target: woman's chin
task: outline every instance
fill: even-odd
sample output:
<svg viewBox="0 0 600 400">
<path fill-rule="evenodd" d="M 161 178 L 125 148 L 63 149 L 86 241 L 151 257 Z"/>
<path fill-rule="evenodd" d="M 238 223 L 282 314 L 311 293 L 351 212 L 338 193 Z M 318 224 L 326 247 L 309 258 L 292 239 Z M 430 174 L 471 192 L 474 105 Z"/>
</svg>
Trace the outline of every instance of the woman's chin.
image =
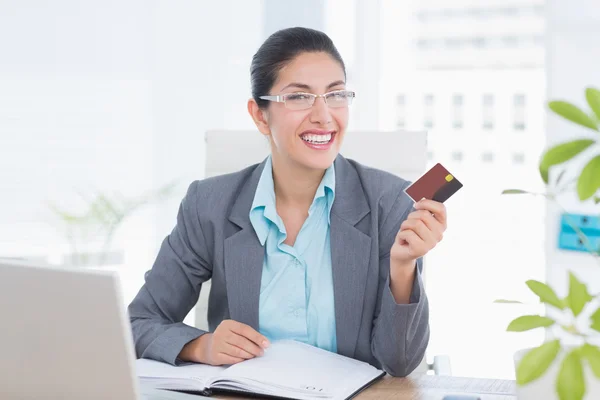
<svg viewBox="0 0 600 400">
<path fill-rule="evenodd" d="M 337 157 L 337 153 L 332 153 L 330 154 L 324 154 L 316 156 L 300 159 L 299 162 L 308 169 L 313 169 L 324 170 L 330 167 L 333 163 Z"/>
</svg>

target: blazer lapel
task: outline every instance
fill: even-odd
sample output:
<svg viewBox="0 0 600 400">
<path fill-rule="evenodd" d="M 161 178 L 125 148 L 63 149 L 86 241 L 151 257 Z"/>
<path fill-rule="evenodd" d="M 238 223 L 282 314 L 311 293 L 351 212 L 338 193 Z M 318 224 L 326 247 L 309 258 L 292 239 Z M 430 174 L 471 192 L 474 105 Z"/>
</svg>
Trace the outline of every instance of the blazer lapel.
<svg viewBox="0 0 600 400">
<path fill-rule="evenodd" d="M 249 214 L 256 190 L 265 163 L 264 161 L 254 169 L 241 190 L 232 208 L 229 220 L 242 229 L 224 240 L 224 267 L 230 318 L 248 325 L 258 331 L 258 317 L 260 288 L 264 258 L 264 250 L 249 220 Z"/>
<path fill-rule="evenodd" d="M 371 242 L 371 238 L 355 227 L 370 211 L 361 182 L 356 171 L 345 158 L 339 155 L 335 162 L 336 184 L 334 204 L 331 211 L 330 236 L 334 293 L 334 300 L 336 328 L 337 352 L 348 357 L 353 357 L 360 327 L 369 261 Z"/>
</svg>

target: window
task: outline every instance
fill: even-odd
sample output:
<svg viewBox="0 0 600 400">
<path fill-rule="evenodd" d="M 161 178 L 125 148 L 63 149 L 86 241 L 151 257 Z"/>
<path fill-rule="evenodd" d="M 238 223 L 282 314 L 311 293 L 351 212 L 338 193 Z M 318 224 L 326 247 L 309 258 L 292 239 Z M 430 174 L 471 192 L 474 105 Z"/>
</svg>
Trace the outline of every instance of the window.
<svg viewBox="0 0 600 400">
<path fill-rule="evenodd" d="M 544 46 L 545 44 L 545 39 L 543 35 L 534 35 L 533 38 L 533 42 L 535 46 Z"/>
<path fill-rule="evenodd" d="M 463 106 L 463 96 L 459 94 L 454 94 L 452 102 L 453 124 L 453 128 L 458 129 L 463 128 L 463 113 L 464 115 Z"/>
<path fill-rule="evenodd" d="M 485 163 L 489 163 L 493 162 L 494 158 L 494 154 L 491 152 L 486 152 L 482 154 L 482 161 Z"/>
<path fill-rule="evenodd" d="M 487 46 L 488 45 L 488 41 L 486 38 L 478 36 L 479 37 L 474 37 L 472 40 L 473 45 L 478 48 L 483 48 Z"/>
<path fill-rule="evenodd" d="M 416 13 L 416 17 L 422 22 L 424 22 L 428 20 L 429 18 L 429 14 L 425 11 L 420 11 Z"/>
<path fill-rule="evenodd" d="M 397 127 L 400 128 L 404 128 L 406 125 L 406 95 L 400 93 L 397 97 Z"/>
<path fill-rule="evenodd" d="M 432 333 L 427 352 L 428 358 L 441 354 L 449 355 L 454 375 L 514 378 L 514 364 L 510 355 L 518 349 L 538 345 L 543 339 L 544 331 L 531 332 L 538 337 L 526 337 L 505 332 L 505 323 L 524 312 L 538 313 L 537 309 L 502 307 L 492 302 L 498 298 L 523 298 L 529 294 L 523 282 L 529 278 L 544 280 L 545 254 L 544 250 L 545 207 L 524 207 L 522 202 L 544 201 L 533 196 L 519 197 L 499 196 L 502 190 L 513 187 L 535 189 L 540 180 L 529 154 L 540 154 L 543 148 L 544 137 L 528 130 L 543 125 L 543 112 L 534 112 L 534 99 L 544 98 L 545 69 L 526 66 L 537 63 L 526 49 L 532 49 L 544 56 L 544 47 L 534 47 L 529 36 L 544 35 L 542 20 L 529 12 L 528 21 L 510 21 L 525 15 L 525 11 L 519 11 L 518 17 L 507 16 L 502 9 L 512 5 L 499 2 L 412 2 L 401 7 L 396 0 L 380 2 L 379 18 L 363 18 L 363 23 L 373 20 L 371 25 L 361 29 L 380 29 L 383 40 L 377 50 L 385 57 L 380 76 L 375 76 L 380 93 L 392 93 L 387 106 L 380 112 L 382 128 L 395 128 L 398 120 L 397 94 L 406 94 L 406 127 L 421 128 L 428 117 L 434 127 L 430 132 L 440 130 L 440 135 L 430 133 L 428 142 L 427 165 L 443 162 L 465 185 L 463 197 L 467 198 L 469 190 L 500 202 L 491 214 L 494 220 L 481 221 L 481 215 L 489 215 L 489 202 L 452 202 L 452 220 L 461 222 L 450 227 L 444 240 L 453 245 L 438 248 L 428 254 L 429 273 L 425 283 L 432 311 L 431 319 Z M 513 130 L 513 103 L 515 94 L 525 94 L 526 120 L 524 131 Z M 508 241 L 526 255 L 528 261 L 514 265 L 508 253 L 497 252 L 498 244 Z M 417 28 L 408 30 L 399 26 L 398 21 L 409 19 L 415 11 L 428 11 L 426 23 L 414 18 Z M 456 274 L 476 276 L 477 285 L 465 284 L 447 285 Z M 510 218 L 517 218 L 534 228 L 515 232 Z M 462 316 L 452 311 L 467 303 L 473 306 L 472 313 Z M 503 37 L 516 37 L 516 47 L 506 47 Z M 453 335 L 447 328 L 458 323 L 465 328 Z M 410 79 L 397 79 L 399 69 L 410 72 Z M 468 235 L 476 225 L 485 231 L 485 235 Z M 491 23 L 500 29 L 482 29 L 481 23 Z M 519 136 L 526 137 L 528 143 L 514 145 Z M 444 8 L 458 10 L 451 20 Z M 408 41 L 409 46 L 398 46 L 398 40 Z M 492 144 L 484 143 L 497 131 Z M 413 56 L 422 57 L 410 63 L 405 62 Z M 443 268 L 451 262 L 456 267 L 450 270 Z M 481 353 L 492 351 L 482 362 Z M 349 7 L 341 0 L 335 0 L 341 7 Z M 456 52 L 466 51 L 458 61 Z M 482 261 L 486 266 L 485 274 L 481 272 Z M 419 38 L 424 40 L 421 48 L 417 45 Z M 530 21 L 534 26 L 523 30 Z M 474 321 L 469 315 L 479 315 Z M 514 44 L 515 38 L 505 40 Z M 490 130 L 483 129 L 484 122 Z"/>
<path fill-rule="evenodd" d="M 483 103 L 482 111 L 483 121 L 483 129 L 494 129 L 494 98 L 493 94 L 484 94 L 482 99 Z"/>
<path fill-rule="evenodd" d="M 507 7 L 499 10 L 502 14 L 508 17 L 514 17 L 518 15 L 520 11 L 517 7 Z"/>
<path fill-rule="evenodd" d="M 525 94 L 515 94 L 513 100 L 513 126 L 515 130 L 525 130 Z"/>
<path fill-rule="evenodd" d="M 519 43 L 519 38 L 516 36 L 513 35 L 509 36 L 503 36 L 502 38 L 502 42 L 504 46 L 512 48 L 517 47 Z"/>
<path fill-rule="evenodd" d="M 460 151 L 453 151 L 451 155 L 452 160 L 455 161 L 459 162 L 463 160 L 463 153 Z"/>
<path fill-rule="evenodd" d="M 417 47 L 419 47 L 421 49 L 427 49 L 432 47 L 434 43 L 434 41 L 430 39 L 425 38 L 421 38 L 417 40 Z"/>
<path fill-rule="evenodd" d="M 524 153 L 515 153 L 514 155 L 513 153 L 512 160 L 513 164 L 524 164 L 525 160 L 525 156 Z"/>
<path fill-rule="evenodd" d="M 533 6 L 534 11 L 537 15 L 544 16 L 545 14 L 545 9 L 544 5 L 537 5 Z"/>
<path fill-rule="evenodd" d="M 444 39 L 444 43 L 445 47 L 450 48 L 460 48 L 463 44 L 464 42 L 462 38 L 458 37 L 449 37 Z"/>
<path fill-rule="evenodd" d="M 477 18 L 478 17 L 482 14 L 482 9 L 473 7 L 466 10 L 467 15 L 468 15 L 471 17 Z"/>
<path fill-rule="evenodd" d="M 433 125 L 434 113 L 434 98 L 433 94 L 427 94 L 424 98 L 424 127 L 429 129 L 433 128 L 434 124 Z"/>
</svg>

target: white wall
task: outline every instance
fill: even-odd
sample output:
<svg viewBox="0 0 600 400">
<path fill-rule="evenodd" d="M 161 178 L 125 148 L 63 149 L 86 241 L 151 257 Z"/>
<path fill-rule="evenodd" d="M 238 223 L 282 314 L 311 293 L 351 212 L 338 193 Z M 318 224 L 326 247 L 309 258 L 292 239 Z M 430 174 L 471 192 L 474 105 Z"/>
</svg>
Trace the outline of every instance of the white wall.
<svg viewBox="0 0 600 400">
<path fill-rule="evenodd" d="M 547 84 L 548 100 L 561 99 L 567 100 L 589 110 L 585 100 L 584 89 L 590 85 L 600 88 L 600 47 L 597 42 L 600 37 L 600 6 L 596 0 L 579 0 L 575 2 L 566 2 L 559 0 L 548 0 Z M 567 293 L 568 279 L 566 270 L 571 270 L 588 283 L 592 293 L 598 293 L 600 289 L 600 266 L 594 262 L 589 254 L 557 250 L 557 238 L 559 230 L 560 211 L 555 206 L 549 206 L 547 214 L 547 239 L 546 243 L 547 265 L 547 279 L 552 285 L 561 287 L 563 295 Z M 598 138 L 598 133 L 581 128 L 565 121 L 551 113 L 547 115 L 547 146 L 591 134 Z M 570 212 L 600 214 L 600 208 L 589 203 L 581 204 L 571 193 L 558 200 Z"/>
</svg>

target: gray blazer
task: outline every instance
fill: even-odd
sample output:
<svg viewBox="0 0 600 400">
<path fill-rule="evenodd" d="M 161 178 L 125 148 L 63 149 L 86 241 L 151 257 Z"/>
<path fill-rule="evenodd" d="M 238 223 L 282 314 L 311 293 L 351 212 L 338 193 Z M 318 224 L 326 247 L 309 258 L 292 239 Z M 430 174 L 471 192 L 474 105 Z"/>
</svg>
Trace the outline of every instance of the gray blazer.
<svg viewBox="0 0 600 400">
<path fill-rule="evenodd" d="M 258 330 L 259 295 L 264 251 L 249 220 L 249 212 L 265 161 L 238 172 L 193 182 L 181 203 L 175 228 L 164 240 L 152 269 L 145 274 L 145 283 L 128 308 L 138 357 L 154 359 L 176 365 L 180 363 L 178 355 L 184 345 L 207 332 L 181 323 L 197 302 L 203 281 L 212 280 L 208 309 L 209 328 L 212 333 L 224 319 L 232 319 L 246 324 Z M 390 249 L 401 224 L 412 210 L 413 203 L 402 190 L 410 183 L 389 173 L 367 167 L 339 155 L 335 161 L 336 178 L 335 199 L 331 210 L 330 227 L 337 347 L 337 353 L 367 362 L 395 376 L 406 376 L 416 368 L 423 358 L 429 340 L 428 303 L 421 278 L 422 258 L 417 261 L 418 273 L 413 285 L 409 304 L 397 305 L 389 288 Z"/>
</svg>

